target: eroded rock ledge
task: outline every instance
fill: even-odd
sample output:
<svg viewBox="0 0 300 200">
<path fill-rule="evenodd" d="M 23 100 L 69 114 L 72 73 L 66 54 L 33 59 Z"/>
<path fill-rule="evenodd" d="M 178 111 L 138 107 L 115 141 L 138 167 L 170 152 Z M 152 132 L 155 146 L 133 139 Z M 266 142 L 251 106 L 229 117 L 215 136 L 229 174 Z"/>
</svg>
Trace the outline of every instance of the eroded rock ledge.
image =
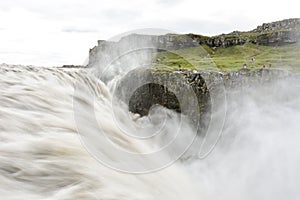
<svg viewBox="0 0 300 200">
<path fill-rule="evenodd" d="M 147 115 L 151 107 L 158 104 L 165 107 L 187 115 L 191 118 L 193 123 L 197 123 L 200 118 L 199 125 L 205 129 L 209 123 L 211 111 L 211 91 L 215 94 L 226 94 L 227 91 L 232 91 L 236 89 L 244 89 L 248 87 L 254 87 L 259 85 L 271 83 L 276 80 L 288 78 L 294 75 L 286 71 L 264 69 L 253 71 L 245 69 L 235 72 L 229 72 L 225 74 L 219 72 L 197 71 L 179 71 L 167 72 L 157 71 L 153 69 L 145 69 L 141 68 L 129 72 L 123 79 L 119 85 L 122 92 L 117 91 L 117 95 L 126 103 L 128 103 L 129 111 L 140 114 L 142 116 Z M 215 103 L 219 101 L 223 101 L 222 96 L 218 97 L 217 95 L 218 100 L 214 99 Z"/>
</svg>

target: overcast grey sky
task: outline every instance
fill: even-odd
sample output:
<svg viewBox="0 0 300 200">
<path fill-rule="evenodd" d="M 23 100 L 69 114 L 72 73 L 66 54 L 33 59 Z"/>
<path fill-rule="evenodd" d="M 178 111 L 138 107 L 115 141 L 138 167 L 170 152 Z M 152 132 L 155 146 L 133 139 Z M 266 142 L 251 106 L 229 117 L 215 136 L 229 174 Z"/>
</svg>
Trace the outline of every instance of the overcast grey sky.
<svg viewBox="0 0 300 200">
<path fill-rule="evenodd" d="M 289 18 L 300 17 L 299 9 L 295 0 L 286 0 L 278 3 L 274 2 L 258 0 L 247 1 L 235 0 L 220 1 L 198 0 L 104 0 L 0 0 L 0 63 L 17 64 L 29 64 L 47 66 L 69 64 L 83 64 L 88 55 L 88 50 L 96 45 L 97 39 L 107 39 L 123 32 L 143 28 L 160 28 L 167 29 L 182 33 L 190 32 L 207 35 L 212 35 L 230 32 L 234 30 L 250 30 L 263 23 Z"/>
</svg>

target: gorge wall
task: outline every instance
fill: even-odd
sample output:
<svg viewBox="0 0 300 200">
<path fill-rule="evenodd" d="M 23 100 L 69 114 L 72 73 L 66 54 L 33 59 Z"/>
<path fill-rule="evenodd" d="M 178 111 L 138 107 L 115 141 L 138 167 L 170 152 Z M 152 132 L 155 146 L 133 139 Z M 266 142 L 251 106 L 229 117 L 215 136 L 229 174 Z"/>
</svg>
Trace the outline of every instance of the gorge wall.
<svg viewBox="0 0 300 200">
<path fill-rule="evenodd" d="M 239 71 L 224 73 L 209 71 L 201 71 L 175 70 L 167 72 L 151 69 L 138 68 L 129 72 L 122 80 L 123 81 L 119 84 L 121 88 L 117 88 L 117 97 L 121 99 L 128 105 L 129 111 L 145 116 L 154 105 L 160 105 L 184 114 L 190 117 L 193 123 L 197 123 L 200 117 L 200 126 L 205 128 L 208 124 L 211 111 L 211 92 L 217 93 L 221 93 L 220 88 L 218 84 L 222 84 L 226 91 L 232 91 L 249 87 L 253 87 L 257 84 L 267 84 L 277 79 L 286 78 L 292 76 L 289 72 L 278 70 L 261 69 L 254 71 L 247 69 L 243 69 Z M 236 45 L 242 45 L 246 43 L 251 43 L 259 45 L 284 45 L 298 42 L 300 39 L 300 19 L 290 19 L 282 21 L 264 24 L 249 32 L 243 32 L 235 31 L 231 33 L 210 37 L 193 34 L 180 35 L 170 34 L 157 36 L 132 34 L 122 38 L 116 42 L 99 40 L 97 46 L 90 50 L 88 66 L 106 65 L 112 62 L 113 59 L 132 50 L 142 48 L 153 48 L 159 51 L 169 51 L 204 45 L 214 48 L 225 48 Z M 136 87 L 136 85 L 141 85 L 141 87 Z"/>
<path fill-rule="evenodd" d="M 299 42 L 300 38 L 300 19 L 290 19 L 269 23 L 265 23 L 253 30 L 246 32 L 235 31 L 228 34 L 223 34 L 211 37 L 194 34 L 169 34 L 156 36 L 152 35 L 145 35 L 133 34 L 125 36 L 116 42 L 111 41 L 99 40 L 98 45 L 91 49 L 89 53 L 89 61 L 88 66 L 94 66 L 100 64 L 104 65 L 111 62 L 111 58 L 120 55 L 125 52 L 132 50 L 132 48 L 146 48 L 144 47 L 154 48 L 160 51 L 170 51 L 202 45 L 206 45 L 212 48 L 224 48 L 236 45 L 242 45 L 247 43 L 251 43 L 259 45 L 270 45 L 268 46 L 284 45 Z"/>
<path fill-rule="evenodd" d="M 189 117 L 193 125 L 200 127 L 199 133 L 206 130 L 211 119 L 212 105 L 213 101 L 217 106 L 220 101 L 224 101 L 224 95 L 231 93 L 230 98 L 234 98 L 235 91 L 242 90 L 247 91 L 247 88 L 259 86 L 272 83 L 281 79 L 291 78 L 295 76 L 286 71 L 264 69 L 253 71 L 245 69 L 235 72 L 226 73 L 198 71 L 189 71 L 157 72 L 152 69 L 141 69 L 132 70 L 124 77 L 119 85 L 122 92 L 117 91 L 118 98 L 125 102 L 128 106 L 129 111 L 140 114 L 142 116 L 148 115 L 151 108 L 156 105 L 160 105 L 167 108 L 183 114 Z M 186 88 L 191 88 L 191 92 Z M 141 85 L 138 87 L 134 86 Z"/>
</svg>

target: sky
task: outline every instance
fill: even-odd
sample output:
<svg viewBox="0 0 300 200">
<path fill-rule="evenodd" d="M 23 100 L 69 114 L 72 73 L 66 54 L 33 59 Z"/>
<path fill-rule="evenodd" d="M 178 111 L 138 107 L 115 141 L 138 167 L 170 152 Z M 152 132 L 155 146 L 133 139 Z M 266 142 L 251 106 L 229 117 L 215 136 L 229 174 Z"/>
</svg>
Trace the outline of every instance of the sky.
<svg viewBox="0 0 300 200">
<path fill-rule="evenodd" d="M 87 61 L 89 49 L 94 47 L 99 39 L 108 39 L 125 32 L 137 29 L 152 28 L 168 29 L 178 33 L 195 33 L 205 35 L 214 35 L 231 32 L 235 30 L 245 31 L 254 29 L 262 23 L 276 21 L 288 18 L 300 18 L 300 12 L 295 0 L 286 0 L 282 2 L 274 2 L 258 0 L 247 1 L 235 0 L 167 0 L 53 0 L 0 0 L 0 63 L 45 66 L 59 66 L 67 64 L 81 65 Z"/>
</svg>

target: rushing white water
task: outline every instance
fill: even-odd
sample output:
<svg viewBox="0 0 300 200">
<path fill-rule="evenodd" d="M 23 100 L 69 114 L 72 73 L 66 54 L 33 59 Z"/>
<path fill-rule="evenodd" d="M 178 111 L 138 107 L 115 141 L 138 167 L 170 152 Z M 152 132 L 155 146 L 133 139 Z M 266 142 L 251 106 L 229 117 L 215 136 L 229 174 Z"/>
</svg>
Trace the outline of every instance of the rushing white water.
<svg viewBox="0 0 300 200">
<path fill-rule="evenodd" d="M 194 159 L 186 161 L 178 161 L 165 169 L 152 173 L 139 175 L 122 173 L 100 164 L 86 149 L 80 140 L 77 130 L 76 117 L 84 123 L 86 132 L 93 133 L 98 131 L 94 124 L 89 124 L 89 117 L 91 113 L 86 113 L 84 108 L 75 118 L 73 105 L 75 83 L 97 95 L 95 102 L 80 93 L 75 98 L 84 105 L 83 108 L 95 107 L 95 114 L 98 121 L 102 122 L 102 129 L 107 135 L 135 152 L 143 152 L 157 148 L 157 144 L 164 141 L 139 142 L 125 138 L 113 120 L 113 111 L 111 103 L 111 93 L 109 89 L 103 82 L 84 71 L 73 69 L 44 68 L 1 65 L 0 70 L 0 189 L 1 199 L 9 200 L 16 199 L 45 199 L 49 200 L 68 199 L 160 199 L 164 200 L 187 199 L 299 199 L 300 193 L 298 186 L 300 182 L 300 147 L 298 143 L 300 136 L 300 105 L 299 80 L 287 80 L 279 81 L 258 87 L 241 90 L 229 94 L 228 103 L 228 114 L 222 138 L 212 153 L 204 159 L 200 160 Z M 149 122 L 147 118 L 135 122 L 125 114 L 124 110 L 120 106 L 119 115 L 124 116 L 121 126 L 126 127 L 131 124 Z M 118 158 L 107 149 L 101 149 L 101 141 L 95 141 L 106 158 L 113 160 Z M 128 166 L 145 165 L 149 164 L 136 161 L 125 165 Z M 167 126 L 166 132 L 171 132 L 179 127 Z M 184 131 L 188 135 L 191 130 L 186 123 Z M 159 122 L 160 111 L 153 115 Z M 170 120 L 176 120 L 175 113 L 167 111 L 174 118 Z M 152 119 L 152 123 L 158 121 Z"/>
<path fill-rule="evenodd" d="M 73 101 L 75 80 L 88 88 L 99 95 L 99 109 L 96 115 L 106 121 L 113 112 L 107 103 L 110 94 L 104 84 L 97 79 L 82 72 L 72 70 L 67 72 L 59 69 L 34 68 L 19 66 L 1 66 L 0 88 L 1 92 L 0 99 L 0 139 L 1 143 L 0 148 L 0 192 L 3 199 L 183 199 L 188 195 L 190 199 L 195 199 L 195 185 L 190 179 L 187 171 L 179 164 L 157 173 L 141 175 L 135 175 L 120 173 L 101 165 L 88 153 L 81 143 L 76 128 L 74 118 Z M 119 133 L 111 120 L 106 122 L 104 128 L 110 136 L 120 137 Z M 81 99 L 88 107 L 93 105 L 83 95 Z M 95 127 L 91 126 L 86 129 L 91 132 L 95 131 Z M 109 155 L 110 152 L 104 152 L 113 159 L 114 155 Z M 86 112 L 81 114 L 86 117 Z"/>
</svg>

